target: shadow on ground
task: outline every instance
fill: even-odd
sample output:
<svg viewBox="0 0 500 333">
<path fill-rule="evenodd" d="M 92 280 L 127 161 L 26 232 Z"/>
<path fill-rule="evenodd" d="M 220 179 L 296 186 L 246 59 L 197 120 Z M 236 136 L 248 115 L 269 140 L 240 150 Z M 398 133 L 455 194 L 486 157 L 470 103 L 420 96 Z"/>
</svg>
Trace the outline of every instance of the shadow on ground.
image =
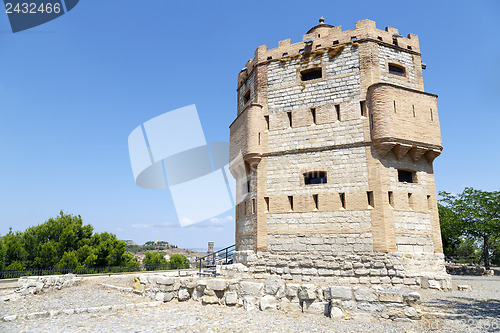
<svg viewBox="0 0 500 333">
<path fill-rule="evenodd" d="M 472 298 L 456 297 L 450 298 L 440 298 L 434 299 L 425 303 L 425 307 L 431 307 L 438 311 L 445 312 L 451 313 L 464 314 L 475 316 L 484 316 L 500 318 L 500 300 L 494 299 L 480 300 Z"/>
</svg>

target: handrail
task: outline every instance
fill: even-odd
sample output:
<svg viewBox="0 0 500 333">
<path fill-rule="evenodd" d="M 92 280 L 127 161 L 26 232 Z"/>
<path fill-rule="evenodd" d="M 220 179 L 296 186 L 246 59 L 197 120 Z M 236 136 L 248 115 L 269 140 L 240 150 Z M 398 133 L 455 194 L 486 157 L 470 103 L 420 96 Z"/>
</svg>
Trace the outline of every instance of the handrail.
<svg viewBox="0 0 500 333">
<path fill-rule="evenodd" d="M 213 253 L 211 253 L 203 257 L 197 258 L 196 260 L 198 264 L 200 275 L 202 272 L 202 268 L 211 267 L 215 267 L 216 265 L 216 256 L 226 260 L 220 264 L 226 265 L 232 263 L 233 251 L 234 253 L 235 248 L 235 244 L 232 245 L 227 247 Z M 203 262 L 207 263 L 211 263 L 212 264 L 208 264 L 203 267 Z M 223 254 L 224 255 L 220 255 L 218 254 Z"/>
</svg>

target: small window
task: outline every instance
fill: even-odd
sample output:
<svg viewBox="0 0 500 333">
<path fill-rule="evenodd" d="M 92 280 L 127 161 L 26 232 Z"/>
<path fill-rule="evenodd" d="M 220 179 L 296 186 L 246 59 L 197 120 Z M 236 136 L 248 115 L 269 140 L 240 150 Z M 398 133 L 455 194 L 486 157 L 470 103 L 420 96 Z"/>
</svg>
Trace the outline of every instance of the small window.
<svg viewBox="0 0 500 333">
<path fill-rule="evenodd" d="M 389 64 L 389 73 L 395 75 L 404 77 L 405 75 L 405 69 L 404 67 L 393 64 Z"/>
<path fill-rule="evenodd" d="M 398 169 L 398 181 L 400 182 L 411 183 L 415 183 L 416 181 L 415 172 L 411 171 Z"/>
<path fill-rule="evenodd" d="M 427 195 L 427 199 L 428 209 L 430 212 L 432 208 L 432 204 L 431 195 Z"/>
<path fill-rule="evenodd" d="M 393 38 L 393 44 L 397 46 L 398 46 L 398 42 L 397 38 Z"/>
<path fill-rule="evenodd" d="M 367 199 L 368 205 L 371 209 L 372 208 L 374 207 L 374 198 L 373 191 L 367 191 Z"/>
<path fill-rule="evenodd" d="M 259 131 L 258 136 L 258 145 L 261 145 L 261 134 Z"/>
<path fill-rule="evenodd" d="M 351 41 L 356 41 L 357 39 L 357 37 L 356 36 L 352 36 L 351 39 Z"/>
<path fill-rule="evenodd" d="M 394 207 L 394 198 L 393 193 L 394 192 L 390 191 L 388 193 L 388 200 L 391 207 Z"/>
<path fill-rule="evenodd" d="M 341 208 L 344 209 L 346 208 L 345 193 L 339 193 L 339 196 L 341 204 Z"/>
<path fill-rule="evenodd" d="M 287 114 L 289 125 L 288 123 L 289 127 L 292 127 L 293 123 L 292 122 L 292 112 L 287 112 Z"/>
<path fill-rule="evenodd" d="M 414 208 L 414 202 L 412 193 L 408 193 L 408 201 L 409 207 L 412 211 Z"/>
<path fill-rule="evenodd" d="M 407 47 L 407 49 L 412 50 L 412 48 L 409 44 Z"/>
<path fill-rule="evenodd" d="M 313 198 L 315 209 L 316 210 L 320 209 L 319 208 L 318 195 L 319 194 L 313 194 Z"/>
<path fill-rule="evenodd" d="M 320 68 L 316 68 L 307 70 L 301 72 L 301 80 L 303 81 L 307 81 L 317 79 L 322 77 L 322 69 Z"/>
<path fill-rule="evenodd" d="M 255 214 L 256 210 L 256 203 L 255 199 L 252 199 L 251 214 Z"/>
<path fill-rule="evenodd" d="M 360 105 L 361 115 L 362 117 L 366 117 L 367 115 L 366 101 L 360 101 Z"/>
<path fill-rule="evenodd" d="M 320 48 L 321 46 L 321 44 L 319 44 L 315 46 L 317 47 L 315 48 Z"/>
<path fill-rule="evenodd" d="M 247 181 L 247 193 L 250 193 L 251 189 L 251 182 L 249 181 Z"/>
<path fill-rule="evenodd" d="M 282 53 L 284 54 L 281 56 L 286 57 L 288 56 L 288 53 Z"/>
<path fill-rule="evenodd" d="M 415 106 L 416 105 L 412 105 L 413 115 L 413 117 L 416 117 Z"/>
<path fill-rule="evenodd" d="M 396 114 L 397 111 L 396 106 L 396 102 L 394 99 L 393 104 L 394 111 Z"/>
<path fill-rule="evenodd" d="M 266 212 L 269 212 L 270 205 L 269 202 L 269 197 L 264 197 L 265 202 L 266 206 Z"/>
<path fill-rule="evenodd" d="M 264 116 L 266 124 L 266 129 L 269 130 L 270 128 L 269 116 Z"/>
<path fill-rule="evenodd" d="M 306 51 L 304 49 L 300 49 L 299 52 L 301 54 L 302 54 Z"/>
<path fill-rule="evenodd" d="M 268 56 L 270 57 L 267 57 L 267 60 L 272 60 L 272 56 Z"/>
<path fill-rule="evenodd" d="M 293 211 L 293 196 L 288 196 L 289 206 L 289 210 L 292 211 Z"/>
<path fill-rule="evenodd" d="M 336 113 L 337 117 L 337 120 L 340 121 L 341 119 L 340 109 L 340 105 L 338 104 L 336 105 L 335 106 Z"/>
<path fill-rule="evenodd" d="M 383 41 L 383 38 L 379 36 L 376 38 L 381 41 Z"/>
<path fill-rule="evenodd" d="M 334 42 L 333 40 L 333 45 L 338 45 L 339 44 L 339 40 L 335 40 Z"/>
<path fill-rule="evenodd" d="M 323 171 L 313 171 L 315 172 L 311 172 L 304 174 L 304 183 L 305 185 L 309 185 L 322 184 L 327 183 L 327 173 Z"/>
<path fill-rule="evenodd" d="M 250 90 L 248 90 L 243 97 L 243 100 L 244 104 L 248 103 L 250 99 Z"/>
<path fill-rule="evenodd" d="M 316 124 L 316 110 L 315 108 L 311 108 L 310 111 L 311 111 L 312 121 L 313 124 Z"/>
<path fill-rule="evenodd" d="M 431 121 L 435 120 L 433 118 L 433 111 L 431 107 L 430 112 L 430 117 Z"/>
</svg>

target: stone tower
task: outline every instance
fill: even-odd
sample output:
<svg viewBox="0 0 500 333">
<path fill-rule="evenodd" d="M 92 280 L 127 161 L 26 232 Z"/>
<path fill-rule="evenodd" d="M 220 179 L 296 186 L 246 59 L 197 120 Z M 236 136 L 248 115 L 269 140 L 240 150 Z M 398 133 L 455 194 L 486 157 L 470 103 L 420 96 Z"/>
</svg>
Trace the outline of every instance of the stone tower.
<svg viewBox="0 0 500 333">
<path fill-rule="evenodd" d="M 427 287 L 430 275 L 446 289 L 446 283 L 432 162 L 443 151 L 435 95 L 424 92 L 421 59 L 418 36 L 411 34 L 403 38 L 395 28 L 377 29 L 373 20 L 357 21 L 355 29 L 343 31 L 341 27 L 326 24 L 320 18 L 320 24 L 310 29 L 303 37 L 303 41 L 293 44 L 290 39 L 280 41 L 278 48 L 268 49 L 268 45 L 260 46 L 238 75 L 237 117 L 231 125 L 231 171 L 237 182 L 236 233 L 235 261 L 247 265 L 256 278 L 274 275 L 299 281 L 323 280 L 340 283 L 403 284 Z"/>
</svg>

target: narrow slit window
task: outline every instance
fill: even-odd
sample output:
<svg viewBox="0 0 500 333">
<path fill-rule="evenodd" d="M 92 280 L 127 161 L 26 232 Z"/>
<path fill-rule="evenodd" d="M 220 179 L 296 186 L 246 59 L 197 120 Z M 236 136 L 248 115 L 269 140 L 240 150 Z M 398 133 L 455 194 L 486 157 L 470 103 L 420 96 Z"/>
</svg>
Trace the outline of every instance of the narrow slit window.
<svg viewBox="0 0 500 333">
<path fill-rule="evenodd" d="M 270 208 L 269 199 L 269 197 L 264 197 L 265 202 L 266 206 L 266 212 L 269 212 Z"/>
<path fill-rule="evenodd" d="M 251 182 L 249 181 L 247 181 L 247 193 L 250 193 L 251 189 Z"/>
<path fill-rule="evenodd" d="M 316 110 L 315 108 L 311 108 L 310 111 L 311 111 L 312 121 L 313 124 L 316 124 Z"/>
<path fill-rule="evenodd" d="M 432 207 L 432 204 L 431 195 L 427 195 L 427 200 L 428 210 L 430 211 Z"/>
<path fill-rule="evenodd" d="M 409 207 L 412 211 L 414 208 L 414 202 L 412 193 L 408 193 L 408 201 Z"/>
<path fill-rule="evenodd" d="M 367 115 L 366 101 L 360 101 L 360 105 L 361 115 L 362 117 L 366 117 Z"/>
<path fill-rule="evenodd" d="M 432 122 L 433 120 L 433 111 L 431 107 L 430 112 L 430 116 Z"/>
<path fill-rule="evenodd" d="M 303 81 L 307 81 L 317 79 L 322 77 L 322 69 L 320 68 L 316 68 L 307 70 L 301 72 L 301 80 Z"/>
<path fill-rule="evenodd" d="M 287 112 L 288 119 L 288 123 L 289 127 L 292 127 L 293 123 L 292 122 L 292 114 L 291 112 Z"/>
<path fill-rule="evenodd" d="M 250 90 L 249 90 L 244 94 L 243 99 L 244 104 L 247 104 L 250 100 Z"/>
<path fill-rule="evenodd" d="M 270 125 L 269 116 L 264 116 L 266 124 L 266 129 L 268 130 L 270 129 Z"/>
<path fill-rule="evenodd" d="M 341 204 L 341 208 L 344 209 L 346 208 L 345 193 L 339 193 L 340 200 Z"/>
<path fill-rule="evenodd" d="M 318 194 L 313 194 L 313 198 L 315 210 L 318 210 L 319 209 Z"/>
<path fill-rule="evenodd" d="M 334 40 L 336 41 L 333 41 L 332 45 L 338 45 L 339 44 L 339 40 Z"/>
<path fill-rule="evenodd" d="M 261 145 L 261 134 L 259 131 L 258 136 L 258 145 Z"/>
<path fill-rule="evenodd" d="M 289 206 L 289 210 L 292 211 L 293 211 L 293 196 L 288 196 Z"/>
<path fill-rule="evenodd" d="M 389 73 L 395 75 L 404 77 L 406 72 L 404 67 L 394 64 L 389 64 Z"/>
<path fill-rule="evenodd" d="M 393 38 L 393 44 L 397 46 L 398 46 L 398 42 L 397 38 Z"/>
<path fill-rule="evenodd" d="M 412 105 L 413 117 L 416 117 L 415 107 L 416 106 Z"/>
<path fill-rule="evenodd" d="M 372 208 L 374 207 L 374 200 L 373 191 L 367 191 L 367 198 L 368 206 Z"/>
<path fill-rule="evenodd" d="M 396 102 L 395 99 L 393 104 L 394 106 L 394 111 L 396 114 L 396 109 L 397 111 L 396 106 Z"/>
<path fill-rule="evenodd" d="M 321 46 L 321 44 L 319 44 L 315 46 L 317 47 L 315 48 L 320 48 Z"/>
<path fill-rule="evenodd" d="M 335 108 L 338 122 L 339 121 L 341 121 L 340 106 L 338 103 L 336 106 L 335 104 Z"/>
<path fill-rule="evenodd" d="M 416 183 L 416 177 L 415 172 L 407 170 L 398 169 L 397 171 L 398 173 L 398 180 L 399 182 L 408 183 Z"/>
<path fill-rule="evenodd" d="M 323 184 L 327 183 L 327 173 L 324 171 L 315 171 L 313 172 L 309 172 L 304 174 L 304 184 L 307 185 Z"/>
<path fill-rule="evenodd" d="M 251 212 L 251 214 L 255 214 L 256 210 L 255 201 L 255 199 L 252 199 Z"/>
<path fill-rule="evenodd" d="M 388 194 L 388 200 L 391 207 L 394 207 L 394 196 L 392 191 L 389 191 Z"/>
</svg>

